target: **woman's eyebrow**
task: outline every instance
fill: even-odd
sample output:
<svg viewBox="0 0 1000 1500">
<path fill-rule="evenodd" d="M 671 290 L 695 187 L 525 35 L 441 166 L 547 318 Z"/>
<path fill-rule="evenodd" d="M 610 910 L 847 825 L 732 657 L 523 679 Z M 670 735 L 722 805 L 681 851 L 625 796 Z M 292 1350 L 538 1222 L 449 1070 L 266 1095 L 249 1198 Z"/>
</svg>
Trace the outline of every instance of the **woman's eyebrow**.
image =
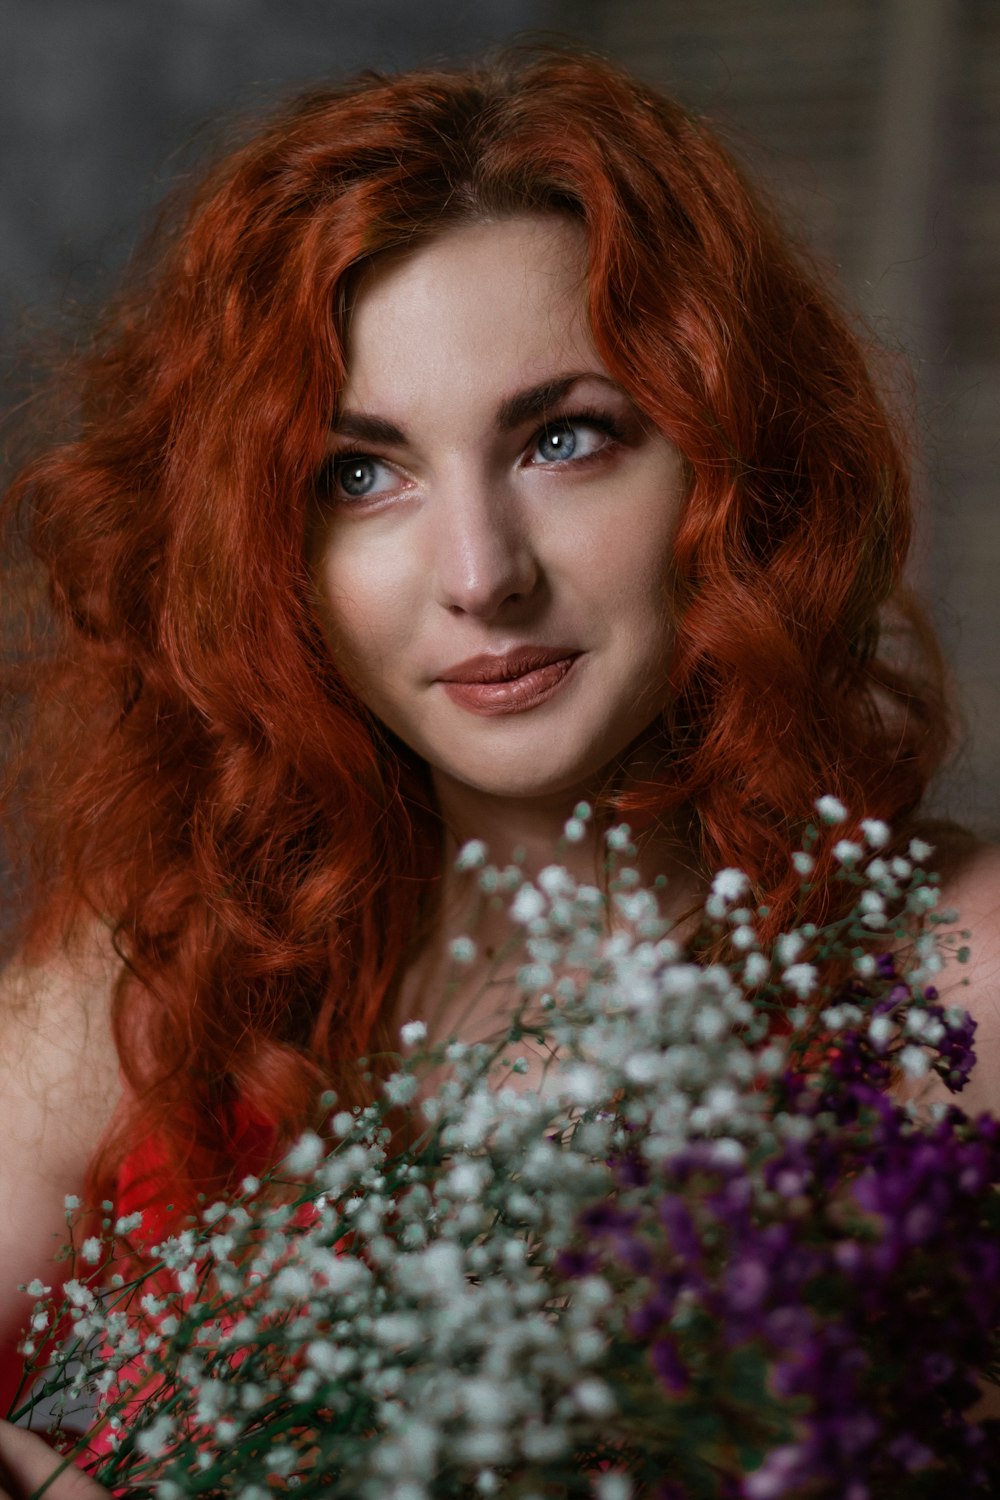
<svg viewBox="0 0 1000 1500">
<path fill-rule="evenodd" d="M 400 428 L 386 419 L 370 414 L 346 410 L 337 414 L 331 423 L 331 431 L 343 436 L 363 441 L 385 444 L 404 444 L 406 440 L 405 435 Z"/>
<path fill-rule="evenodd" d="M 609 377 L 597 371 L 586 370 L 544 382 L 504 399 L 499 405 L 497 415 L 497 427 L 502 431 L 508 431 L 518 427 L 527 421 L 541 416 L 564 397 L 573 385 L 584 379 L 599 381 L 620 394 L 622 389 Z"/>
<path fill-rule="evenodd" d="M 533 419 L 540 417 L 563 398 L 573 385 L 584 379 L 599 381 L 621 395 L 621 388 L 609 377 L 597 371 L 587 370 L 545 381 L 503 399 L 497 408 L 496 425 L 499 431 L 510 431 Z M 331 424 L 331 431 L 345 437 L 376 443 L 402 445 L 407 441 L 405 433 L 395 424 L 378 415 L 346 409 L 336 414 Z"/>
</svg>

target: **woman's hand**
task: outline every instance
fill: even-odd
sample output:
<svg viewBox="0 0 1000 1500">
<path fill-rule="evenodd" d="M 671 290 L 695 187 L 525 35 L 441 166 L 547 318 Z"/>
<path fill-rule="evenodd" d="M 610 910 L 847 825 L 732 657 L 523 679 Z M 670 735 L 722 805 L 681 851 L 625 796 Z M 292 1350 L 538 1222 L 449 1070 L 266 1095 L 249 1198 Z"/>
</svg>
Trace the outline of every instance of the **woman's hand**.
<svg viewBox="0 0 1000 1500">
<path fill-rule="evenodd" d="M 0 1500 L 25 1500 L 36 1492 L 65 1460 L 34 1432 L 0 1420 Z M 70 1462 L 44 1491 L 45 1500 L 100 1500 L 108 1492 Z"/>
</svg>

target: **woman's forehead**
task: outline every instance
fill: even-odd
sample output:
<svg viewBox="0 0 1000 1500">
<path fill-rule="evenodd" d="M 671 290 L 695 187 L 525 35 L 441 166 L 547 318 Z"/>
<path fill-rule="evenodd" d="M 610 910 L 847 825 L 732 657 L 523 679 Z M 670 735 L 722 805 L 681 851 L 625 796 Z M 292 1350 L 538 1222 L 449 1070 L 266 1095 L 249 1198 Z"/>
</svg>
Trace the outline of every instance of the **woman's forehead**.
<svg viewBox="0 0 1000 1500">
<path fill-rule="evenodd" d="M 519 394 L 570 374 L 608 375 L 594 347 L 587 314 L 585 235 L 581 226 L 559 216 L 526 217 L 451 228 L 410 252 L 372 267 L 356 291 L 346 336 L 346 377 L 340 404 L 343 409 L 382 411 L 388 402 L 419 411 L 445 392 L 471 403 L 480 397 L 498 410 L 517 402 Z"/>
</svg>

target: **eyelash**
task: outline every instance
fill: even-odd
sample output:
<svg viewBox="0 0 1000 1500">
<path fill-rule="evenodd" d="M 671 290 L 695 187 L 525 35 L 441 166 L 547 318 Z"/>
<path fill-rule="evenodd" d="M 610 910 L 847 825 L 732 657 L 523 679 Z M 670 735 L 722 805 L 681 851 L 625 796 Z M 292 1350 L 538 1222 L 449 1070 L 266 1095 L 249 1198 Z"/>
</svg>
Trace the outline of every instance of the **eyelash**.
<svg viewBox="0 0 1000 1500">
<path fill-rule="evenodd" d="M 601 431 L 615 442 L 621 442 L 625 436 L 621 426 L 611 415 L 606 412 L 590 408 L 582 408 L 565 414 L 541 427 L 534 436 L 532 446 L 536 447 L 543 436 L 555 429 L 577 425 L 591 426 Z M 566 461 L 581 463 L 590 458 L 596 458 L 606 452 L 609 445 L 605 445 L 595 453 Z"/>
<path fill-rule="evenodd" d="M 581 465 L 603 457 L 611 447 L 623 441 L 624 433 L 620 423 L 606 412 L 590 408 L 580 408 L 551 420 L 537 429 L 528 447 L 534 450 L 545 435 L 559 429 L 577 425 L 594 427 L 612 440 L 593 453 L 540 463 L 536 467 L 558 467 L 562 465 Z M 336 477 L 339 466 L 363 460 L 387 463 L 370 452 L 361 448 L 338 451 L 328 457 L 320 474 L 319 487 L 325 495 L 350 503 L 361 504 L 365 497 L 336 496 Z"/>
</svg>

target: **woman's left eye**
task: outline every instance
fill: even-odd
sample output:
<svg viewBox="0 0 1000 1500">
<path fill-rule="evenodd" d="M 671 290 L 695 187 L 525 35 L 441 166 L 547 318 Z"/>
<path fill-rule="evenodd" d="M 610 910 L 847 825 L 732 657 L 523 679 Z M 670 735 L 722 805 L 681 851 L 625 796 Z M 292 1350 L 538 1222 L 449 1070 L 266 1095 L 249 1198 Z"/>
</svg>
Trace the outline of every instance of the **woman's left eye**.
<svg viewBox="0 0 1000 1500">
<path fill-rule="evenodd" d="M 545 466 L 559 460 L 581 460 L 595 456 L 606 448 L 609 440 L 618 440 L 621 435 L 617 425 L 608 418 L 592 416 L 569 416 L 547 424 L 536 440 L 533 452 Z"/>
</svg>

